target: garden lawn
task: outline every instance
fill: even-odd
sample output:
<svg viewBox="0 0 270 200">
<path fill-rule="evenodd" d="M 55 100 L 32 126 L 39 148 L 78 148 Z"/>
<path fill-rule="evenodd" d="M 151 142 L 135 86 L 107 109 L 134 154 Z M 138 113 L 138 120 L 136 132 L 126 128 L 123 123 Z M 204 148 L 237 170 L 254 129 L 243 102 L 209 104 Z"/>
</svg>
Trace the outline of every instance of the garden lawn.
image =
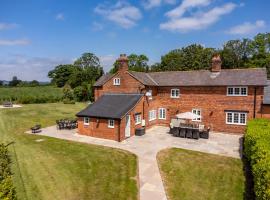
<svg viewBox="0 0 270 200">
<path fill-rule="evenodd" d="M 170 200 L 218 200 L 240 200 L 244 199 L 245 185 L 244 186 L 245 180 L 242 163 L 240 159 L 231 158 L 222 156 L 215 155 L 192 151 L 174 148 L 170 149 L 167 149 L 160 152 L 157 157 L 166 192 Z"/>
<path fill-rule="evenodd" d="M 68 200 L 87 199 L 104 200 L 119 199 L 117 200 L 137 199 L 137 160 L 136 156 L 127 152 L 110 148 L 67 141 L 35 135 L 30 135 L 23 133 L 36 123 L 40 123 L 43 127 L 55 124 L 55 119 L 66 118 L 73 118 L 76 113 L 86 106 L 85 104 L 66 105 L 59 103 L 54 104 L 33 104 L 25 105 L 21 108 L 13 109 L 0 109 L 0 142 L 8 143 L 15 140 L 15 145 L 10 145 L 9 148 L 13 161 L 14 184 L 16 188 L 17 194 L 19 200 L 24 199 Z"/>
</svg>

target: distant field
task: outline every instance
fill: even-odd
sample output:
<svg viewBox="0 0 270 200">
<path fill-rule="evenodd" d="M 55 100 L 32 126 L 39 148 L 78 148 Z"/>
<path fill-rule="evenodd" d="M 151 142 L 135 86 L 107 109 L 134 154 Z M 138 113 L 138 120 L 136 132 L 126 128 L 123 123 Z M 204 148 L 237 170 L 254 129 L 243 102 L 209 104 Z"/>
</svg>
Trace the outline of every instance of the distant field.
<svg viewBox="0 0 270 200">
<path fill-rule="evenodd" d="M 32 103 L 51 103 L 61 101 L 63 95 L 62 90 L 63 89 L 52 86 L 39 86 L 35 87 L 10 87 L 12 88 L 6 87 L 0 88 L 0 104 L 4 101 L 11 101 L 15 103 L 21 103 L 25 104 Z"/>
</svg>

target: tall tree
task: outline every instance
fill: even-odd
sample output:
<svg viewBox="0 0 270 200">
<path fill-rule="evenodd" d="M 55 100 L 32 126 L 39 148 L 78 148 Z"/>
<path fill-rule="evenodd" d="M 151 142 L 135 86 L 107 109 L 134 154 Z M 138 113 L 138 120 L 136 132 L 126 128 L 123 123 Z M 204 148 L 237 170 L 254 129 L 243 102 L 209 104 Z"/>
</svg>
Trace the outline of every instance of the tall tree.
<svg viewBox="0 0 270 200">
<path fill-rule="evenodd" d="M 9 82 L 9 86 L 10 86 L 14 87 L 19 85 L 22 81 L 17 78 L 17 76 L 13 76 L 12 80 Z"/>
<path fill-rule="evenodd" d="M 147 72 L 149 71 L 149 67 L 148 62 L 149 60 L 147 56 L 143 54 L 138 55 L 136 54 L 131 54 L 128 56 L 128 60 L 129 70 L 133 71 L 142 72 Z M 113 65 L 112 69 L 109 72 L 113 74 L 116 73 L 119 67 L 119 64 L 117 60 L 116 60 Z"/>
<path fill-rule="evenodd" d="M 48 77 L 52 79 L 51 82 L 55 84 L 56 84 L 57 87 L 63 87 L 69 80 L 71 76 L 77 69 L 77 67 L 73 65 L 69 64 L 67 65 L 59 65 L 55 67 L 56 68 L 48 72 Z"/>
<path fill-rule="evenodd" d="M 212 48 L 205 48 L 201 45 L 195 44 L 193 44 L 186 47 L 184 47 L 180 49 L 176 49 L 171 51 L 167 54 L 161 57 L 161 62 L 159 68 L 158 70 L 156 65 L 155 70 L 160 71 L 181 71 L 192 70 L 207 69 L 209 68 L 212 55 L 214 53 L 214 49 Z"/>
</svg>

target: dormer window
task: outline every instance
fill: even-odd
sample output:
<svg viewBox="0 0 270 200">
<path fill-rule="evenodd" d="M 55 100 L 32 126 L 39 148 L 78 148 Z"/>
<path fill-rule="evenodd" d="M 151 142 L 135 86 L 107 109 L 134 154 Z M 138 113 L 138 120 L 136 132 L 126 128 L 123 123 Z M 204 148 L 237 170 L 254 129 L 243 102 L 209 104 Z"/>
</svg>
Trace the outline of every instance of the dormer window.
<svg viewBox="0 0 270 200">
<path fill-rule="evenodd" d="M 227 87 L 227 96 L 247 96 L 248 94 L 248 87 Z"/>
<path fill-rule="evenodd" d="M 120 85 L 120 78 L 114 78 L 113 81 L 113 85 Z"/>
</svg>

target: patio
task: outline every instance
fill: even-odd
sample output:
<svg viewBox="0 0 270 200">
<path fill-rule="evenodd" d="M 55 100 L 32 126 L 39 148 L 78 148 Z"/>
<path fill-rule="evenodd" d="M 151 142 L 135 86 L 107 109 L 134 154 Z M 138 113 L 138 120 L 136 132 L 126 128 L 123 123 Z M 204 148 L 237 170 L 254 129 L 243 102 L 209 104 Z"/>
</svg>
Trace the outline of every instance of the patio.
<svg viewBox="0 0 270 200">
<path fill-rule="evenodd" d="M 237 158 L 241 158 L 241 149 L 242 135 L 225 134 L 213 132 L 210 133 L 209 139 L 204 139 L 194 140 L 185 138 L 175 137 L 168 133 L 169 129 L 170 128 L 158 126 L 149 129 L 145 135 L 132 137 L 120 143 L 115 141 L 108 140 L 79 135 L 76 132 L 76 130 L 57 130 L 56 126 L 53 126 L 42 129 L 42 132 L 36 134 L 41 135 L 74 141 L 117 148 L 123 149 L 132 152 L 138 156 L 139 166 L 140 188 L 140 200 L 152 199 L 150 198 L 163 200 L 167 199 L 165 193 L 163 185 L 156 160 L 157 153 L 162 149 L 174 147 L 215 154 Z"/>
</svg>

